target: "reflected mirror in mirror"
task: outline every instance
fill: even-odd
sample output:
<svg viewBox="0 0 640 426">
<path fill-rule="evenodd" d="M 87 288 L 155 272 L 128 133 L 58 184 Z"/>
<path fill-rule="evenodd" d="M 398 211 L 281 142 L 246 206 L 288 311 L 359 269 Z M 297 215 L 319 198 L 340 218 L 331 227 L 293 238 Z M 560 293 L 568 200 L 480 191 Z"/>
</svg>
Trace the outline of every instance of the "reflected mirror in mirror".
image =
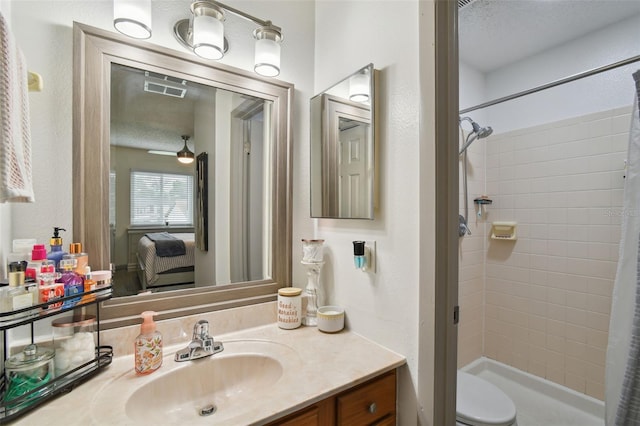
<svg viewBox="0 0 640 426">
<path fill-rule="evenodd" d="M 268 154 L 272 132 L 268 120 L 273 102 L 159 73 L 111 63 L 109 227 L 110 257 L 116 268 L 113 296 L 127 296 L 146 291 L 153 292 L 207 286 L 220 286 L 242 282 L 264 280 L 271 277 L 271 264 L 265 256 L 271 246 L 269 215 L 265 206 L 266 195 L 270 193 L 270 167 Z M 207 152 L 207 173 L 197 177 L 195 157 Z M 197 234 L 208 235 L 208 247 L 196 244 Z M 192 161 L 188 163 L 178 161 L 178 151 L 184 151 Z M 208 229 L 196 225 L 209 222 Z"/>
<path fill-rule="evenodd" d="M 375 90 L 376 70 L 369 64 L 325 91 L 312 98 L 310 102 L 311 112 L 311 146 L 310 150 L 311 162 L 311 217 L 329 218 L 374 219 L 374 200 L 376 175 L 375 158 L 376 135 L 375 128 Z"/>
</svg>

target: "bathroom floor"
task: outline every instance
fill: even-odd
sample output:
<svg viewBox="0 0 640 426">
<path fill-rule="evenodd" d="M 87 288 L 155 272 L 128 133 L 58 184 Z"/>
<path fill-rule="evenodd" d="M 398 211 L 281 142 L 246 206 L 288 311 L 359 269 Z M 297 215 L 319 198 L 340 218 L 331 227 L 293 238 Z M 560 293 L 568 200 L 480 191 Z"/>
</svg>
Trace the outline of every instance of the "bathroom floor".
<svg viewBox="0 0 640 426">
<path fill-rule="evenodd" d="M 477 376 L 481 377 L 492 383 L 504 391 L 514 401 L 517 411 L 517 426 L 604 426 L 604 420 L 588 412 L 550 397 L 540 391 L 528 388 L 510 379 L 490 370 L 484 370 L 477 373 Z"/>
</svg>

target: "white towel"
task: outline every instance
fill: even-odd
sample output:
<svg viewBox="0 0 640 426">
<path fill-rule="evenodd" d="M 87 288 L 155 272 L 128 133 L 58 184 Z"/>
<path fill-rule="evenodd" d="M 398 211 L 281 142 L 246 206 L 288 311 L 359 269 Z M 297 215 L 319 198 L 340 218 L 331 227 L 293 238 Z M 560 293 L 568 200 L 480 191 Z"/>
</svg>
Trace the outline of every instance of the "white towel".
<svg viewBox="0 0 640 426">
<path fill-rule="evenodd" d="M 31 142 L 28 95 L 28 72 L 25 59 L 14 38 L 2 14 L 0 14 L 0 202 L 34 202 L 31 161 Z"/>
</svg>

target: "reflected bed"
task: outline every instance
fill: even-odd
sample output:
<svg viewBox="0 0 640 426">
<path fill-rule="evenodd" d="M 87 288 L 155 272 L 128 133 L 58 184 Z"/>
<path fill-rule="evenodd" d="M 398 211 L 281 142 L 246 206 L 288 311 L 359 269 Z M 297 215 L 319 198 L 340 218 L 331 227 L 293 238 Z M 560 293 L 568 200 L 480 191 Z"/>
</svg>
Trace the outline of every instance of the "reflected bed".
<svg viewBox="0 0 640 426">
<path fill-rule="evenodd" d="M 184 242 L 185 252 L 183 255 L 171 256 L 158 256 L 155 242 L 145 235 L 139 240 L 137 249 L 138 267 L 138 274 L 143 291 L 150 287 L 188 283 L 194 283 L 195 245 L 195 238 L 194 233 L 176 233 L 170 235 Z"/>
</svg>

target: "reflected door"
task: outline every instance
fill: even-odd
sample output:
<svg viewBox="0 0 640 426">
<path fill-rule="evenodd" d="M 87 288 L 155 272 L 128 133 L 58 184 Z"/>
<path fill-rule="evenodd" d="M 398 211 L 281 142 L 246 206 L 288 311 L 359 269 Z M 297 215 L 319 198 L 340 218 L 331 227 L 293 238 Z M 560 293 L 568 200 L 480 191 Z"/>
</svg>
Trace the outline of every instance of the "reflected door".
<svg viewBox="0 0 640 426">
<path fill-rule="evenodd" d="M 369 129 L 368 124 L 344 118 L 340 118 L 338 173 L 339 177 L 338 187 L 339 195 L 339 211 L 340 217 L 359 217 L 368 214 L 368 191 L 371 177 L 368 172 L 367 161 L 369 154 L 369 143 L 368 139 Z"/>
<path fill-rule="evenodd" d="M 373 166 L 373 152 L 370 124 L 370 115 L 369 108 L 365 105 L 354 103 L 344 99 L 331 96 L 323 95 L 325 116 L 328 132 L 323 140 L 322 155 L 322 208 L 324 217 L 356 218 L 360 217 L 371 217 L 372 210 Z"/>
</svg>

